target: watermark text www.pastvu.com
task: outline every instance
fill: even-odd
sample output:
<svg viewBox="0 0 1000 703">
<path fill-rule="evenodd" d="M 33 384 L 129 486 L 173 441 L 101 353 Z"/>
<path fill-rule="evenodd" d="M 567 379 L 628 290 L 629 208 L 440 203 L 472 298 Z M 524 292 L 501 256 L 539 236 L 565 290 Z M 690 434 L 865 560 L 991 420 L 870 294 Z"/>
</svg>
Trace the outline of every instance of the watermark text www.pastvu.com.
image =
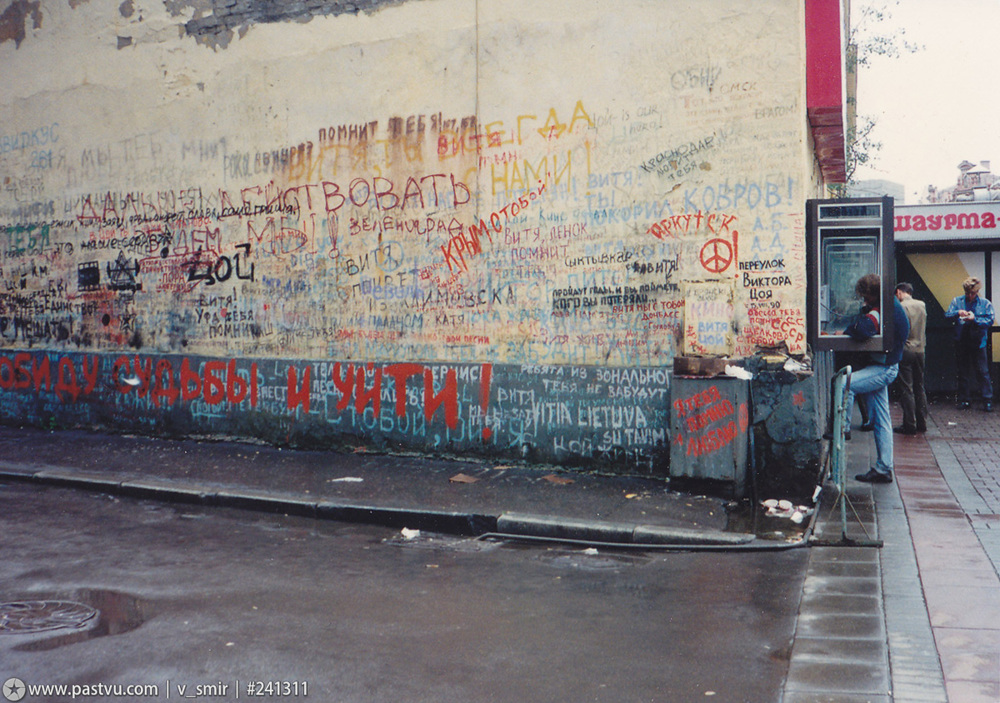
<svg viewBox="0 0 1000 703">
<path fill-rule="evenodd" d="M 307 697 L 309 693 L 308 682 L 283 680 L 244 680 L 218 681 L 210 683 L 183 683 L 167 680 L 162 683 L 130 684 L 119 683 L 63 684 L 50 684 L 28 683 L 17 677 L 8 677 L 0 688 L 0 702 L 7 701 L 14 703 L 20 701 L 64 699 L 69 700 L 92 698 L 120 698 L 130 700 L 151 699 L 171 700 L 200 699 L 229 699 L 292 698 Z"/>
</svg>

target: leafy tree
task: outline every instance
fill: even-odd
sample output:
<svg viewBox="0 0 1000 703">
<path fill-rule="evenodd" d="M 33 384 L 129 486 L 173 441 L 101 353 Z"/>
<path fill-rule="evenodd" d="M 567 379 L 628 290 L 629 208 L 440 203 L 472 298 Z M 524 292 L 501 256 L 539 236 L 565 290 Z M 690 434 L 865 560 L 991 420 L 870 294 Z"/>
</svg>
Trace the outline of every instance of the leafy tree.
<svg viewBox="0 0 1000 703">
<path fill-rule="evenodd" d="M 849 43 L 854 49 L 854 64 L 860 67 L 870 67 L 873 57 L 898 58 L 905 53 L 914 53 L 922 49 L 923 46 L 907 41 L 905 28 L 891 28 L 887 26 L 892 16 L 889 6 L 898 6 L 901 0 L 873 0 L 855 7 L 852 3 Z"/>
<path fill-rule="evenodd" d="M 900 0 L 871 0 L 857 5 L 852 4 L 848 46 L 847 71 L 856 74 L 860 68 L 871 68 L 876 57 L 894 59 L 906 54 L 920 51 L 923 47 L 908 40 L 905 28 L 891 26 L 891 7 L 900 5 Z M 853 125 L 849 125 L 846 137 L 846 183 L 831 187 L 836 196 L 846 195 L 848 185 L 856 183 L 855 174 L 859 166 L 875 161 L 883 143 L 875 138 L 877 119 L 872 116 L 858 113 Z M 849 99 L 853 104 L 855 99 L 852 95 Z"/>
<path fill-rule="evenodd" d="M 876 119 L 870 116 L 858 114 L 853 125 L 850 125 L 846 135 L 847 139 L 847 150 L 846 179 L 848 184 L 856 182 L 854 175 L 858 167 L 866 164 L 870 161 L 874 161 L 882 147 L 882 142 L 874 139 L 873 135 L 876 125 Z"/>
</svg>

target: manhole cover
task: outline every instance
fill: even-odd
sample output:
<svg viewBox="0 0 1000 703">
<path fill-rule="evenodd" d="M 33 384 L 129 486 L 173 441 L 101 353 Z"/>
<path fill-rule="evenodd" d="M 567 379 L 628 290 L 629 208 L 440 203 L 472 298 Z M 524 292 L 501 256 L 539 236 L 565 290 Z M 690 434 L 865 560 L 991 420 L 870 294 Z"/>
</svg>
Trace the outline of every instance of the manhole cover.
<svg viewBox="0 0 1000 703">
<path fill-rule="evenodd" d="M 5 603 L 0 603 L 0 634 L 27 634 L 65 628 L 81 628 L 95 618 L 98 614 L 98 610 L 85 604 L 69 601 L 36 600 Z"/>
</svg>

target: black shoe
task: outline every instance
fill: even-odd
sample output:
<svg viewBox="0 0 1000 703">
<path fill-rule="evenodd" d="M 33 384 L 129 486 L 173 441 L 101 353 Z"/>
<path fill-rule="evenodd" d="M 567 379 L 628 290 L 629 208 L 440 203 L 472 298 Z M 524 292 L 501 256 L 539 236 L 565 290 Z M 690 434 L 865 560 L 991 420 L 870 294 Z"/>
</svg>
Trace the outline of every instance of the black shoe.
<svg viewBox="0 0 1000 703">
<path fill-rule="evenodd" d="M 875 429 L 874 428 L 873 424 L 862 424 L 859 428 L 860 431 L 865 432 L 871 432 Z"/>
<path fill-rule="evenodd" d="M 963 410 L 971 408 L 970 407 L 970 403 L 966 401 L 963 401 L 958 403 L 958 408 Z"/>
<path fill-rule="evenodd" d="M 892 432 L 905 435 L 916 435 L 918 430 L 904 427 L 895 427 Z"/>
<path fill-rule="evenodd" d="M 856 480 L 868 483 L 891 483 L 893 479 L 891 474 L 885 474 L 878 472 L 871 468 L 867 473 L 855 475 Z"/>
<path fill-rule="evenodd" d="M 988 412 L 988 413 L 993 411 L 993 407 L 991 402 L 985 402 L 983 408 L 984 412 Z"/>
</svg>

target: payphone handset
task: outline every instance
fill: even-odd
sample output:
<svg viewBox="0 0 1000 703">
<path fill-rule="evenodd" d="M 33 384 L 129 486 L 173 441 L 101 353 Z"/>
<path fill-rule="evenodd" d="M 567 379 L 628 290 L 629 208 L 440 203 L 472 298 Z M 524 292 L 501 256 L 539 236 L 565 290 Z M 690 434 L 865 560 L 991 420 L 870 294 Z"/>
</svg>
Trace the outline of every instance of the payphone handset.
<svg viewBox="0 0 1000 703">
<path fill-rule="evenodd" d="M 892 311 L 895 282 L 893 234 L 893 199 L 889 197 L 814 200 L 807 201 L 807 330 L 809 343 L 815 351 L 831 350 L 836 351 L 854 350 L 887 351 L 892 337 L 893 314 L 883 314 L 881 333 L 864 342 L 856 342 L 844 331 L 860 314 L 863 302 L 855 291 L 858 280 L 866 274 L 878 274 L 881 280 L 881 311 Z"/>
</svg>

